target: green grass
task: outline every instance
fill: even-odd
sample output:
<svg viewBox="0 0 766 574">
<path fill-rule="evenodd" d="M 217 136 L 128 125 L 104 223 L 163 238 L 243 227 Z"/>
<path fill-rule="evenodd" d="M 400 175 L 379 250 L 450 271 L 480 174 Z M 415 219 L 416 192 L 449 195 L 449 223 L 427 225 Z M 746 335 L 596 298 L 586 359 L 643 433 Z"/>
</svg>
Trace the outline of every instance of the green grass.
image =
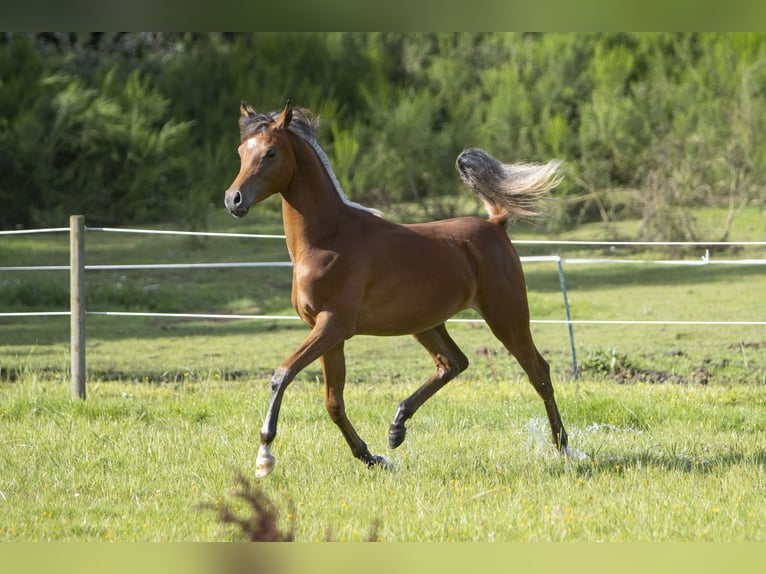
<svg viewBox="0 0 766 574">
<path fill-rule="evenodd" d="M 432 374 L 430 358 L 411 338 L 353 338 L 347 345 L 348 367 L 346 398 L 350 418 L 373 452 L 390 457 L 395 471 L 366 470 L 351 454 L 324 410 L 320 366 L 311 364 L 287 390 L 274 449 L 277 470 L 259 484 L 281 510 L 283 526 L 295 515 L 297 540 L 365 540 L 376 522 L 378 538 L 385 541 L 672 540 L 765 540 L 766 525 L 766 370 L 763 328 L 742 326 L 575 326 L 581 380 L 572 381 L 568 334 L 565 325 L 533 325 L 537 344 L 551 363 L 560 408 L 576 456 L 561 459 L 549 446 L 544 408 L 518 366 L 483 325 L 453 324 L 450 331 L 471 360 L 472 367 L 423 406 L 411 421 L 406 442 L 394 452 L 387 449 L 387 429 L 399 402 Z M 68 318 L 2 318 L 0 326 L 0 540 L 100 540 L 193 541 L 238 539 L 238 532 L 200 504 L 245 506 L 231 495 L 237 471 L 252 477 L 271 371 L 308 333 L 298 322 L 224 321 L 88 316 L 87 325 L 88 400 L 70 399 Z M 574 319 L 762 320 L 766 315 L 764 267 L 664 267 L 632 266 L 566 266 L 570 301 Z M 89 272 L 88 307 L 92 309 L 289 314 L 290 269 L 241 270 Z M 287 255 L 281 240 L 206 239 L 92 233 L 88 233 L 87 263 L 283 260 Z M 69 288 L 66 272 L 1 274 L 0 310 L 66 310 Z M 3 237 L 0 265 L 67 264 L 65 237 Z M 526 270 L 533 319 L 563 319 L 564 311 L 555 264 L 528 264 Z M 213 218 L 214 230 L 276 233 L 280 223 L 266 217 L 239 221 Z M 763 238 L 762 215 L 750 211 L 733 239 Z M 566 237 L 599 238 L 600 227 L 569 232 Z M 760 250 L 747 249 L 715 257 L 764 257 Z M 521 255 L 556 252 L 551 248 L 520 246 Z M 564 255 L 583 256 L 601 252 L 569 248 Z M 513 237 L 543 237 L 525 229 L 516 229 Z M 625 251 L 624 257 L 650 256 Z"/>
<path fill-rule="evenodd" d="M 368 470 L 352 458 L 323 409 L 321 385 L 297 382 L 288 392 L 274 451 L 278 459 L 276 471 L 261 483 L 267 495 L 281 508 L 283 526 L 295 512 L 296 540 L 365 540 L 374 522 L 379 522 L 378 537 L 384 541 L 693 540 L 765 540 L 766 512 L 762 497 L 766 482 L 766 400 L 759 386 L 612 385 L 587 382 L 559 385 L 558 397 L 577 457 L 559 458 L 547 444 L 548 431 L 539 400 L 524 381 L 501 382 L 464 378 L 439 394 L 413 418 L 408 438 L 400 449 L 387 454 L 397 467 L 394 471 Z M 96 383 L 85 402 L 72 402 L 64 385 L 30 380 L 3 389 L 2 411 L 3 442 L 0 458 L 3 516 L 1 540 L 103 540 L 195 541 L 236 539 L 236 530 L 218 523 L 214 512 L 197 507 L 201 502 L 218 505 L 227 500 L 244 512 L 243 505 L 229 496 L 237 470 L 251 476 L 261 417 L 268 396 L 267 381 L 158 384 Z M 350 383 L 347 392 L 349 414 L 374 451 L 385 453 L 386 429 L 398 400 L 412 388 L 407 383 Z"/>
</svg>

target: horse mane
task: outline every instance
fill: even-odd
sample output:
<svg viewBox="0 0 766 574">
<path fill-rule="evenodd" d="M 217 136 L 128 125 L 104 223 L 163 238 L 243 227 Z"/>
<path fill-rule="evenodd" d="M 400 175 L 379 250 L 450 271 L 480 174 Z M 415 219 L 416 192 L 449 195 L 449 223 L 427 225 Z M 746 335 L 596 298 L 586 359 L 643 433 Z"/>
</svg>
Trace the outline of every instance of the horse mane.
<svg viewBox="0 0 766 574">
<path fill-rule="evenodd" d="M 318 129 L 317 123 L 312 120 L 309 110 L 302 108 L 292 108 L 292 117 L 288 130 L 296 134 L 309 144 L 317 156 L 330 179 L 334 188 L 343 202 L 350 206 L 373 214 L 379 217 L 383 214 L 377 209 L 364 206 L 350 200 L 343 190 L 332 168 L 328 157 L 319 144 L 317 139 Z M 242 116 L 239 120 L 241 143 L 264 130 L 279 117 L 280 112 L 274 111 L 267 113 L 258 113 L 254 115 Z"/>
</svg>

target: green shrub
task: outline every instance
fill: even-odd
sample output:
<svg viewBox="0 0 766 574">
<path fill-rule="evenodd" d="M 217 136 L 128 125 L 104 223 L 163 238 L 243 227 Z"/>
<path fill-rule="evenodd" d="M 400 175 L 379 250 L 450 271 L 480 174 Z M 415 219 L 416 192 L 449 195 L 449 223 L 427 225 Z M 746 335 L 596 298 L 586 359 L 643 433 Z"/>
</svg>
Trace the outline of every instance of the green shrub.
<svg viewBox="0 0 766 574">
<path fill-rule="evenodd" d="M 0 197 L 0 226 L 59 224 L 69 213 L 84 212 L 92 224 L 177 220 L 190 227 L 204 227 L 210 206 L 221 206 L 222 192 L 237 172 L 238 104 L 243 98 L 261 112 L 281 108 L 288 97 L 321 119 L 321 140 L 349 197 L 391 213 L 396 205 L 408 204 L 407 219 L 444 217 L 478 210 L 454 172 L 454 159 L 465 146 L 482 146 L 504 161 L 546 161 L 554 156 L 564 160 L 565 180 L 554 192 L 561 200 L 548 223 L 553 230 L 587 221 L 612 222 L 630 217 L 643 217 L 636 238 L 654 240 L 725 239 L 747 205 L 764 205 L 766 150 L 757 143 L 766 126 L 766 108 L 758 103 L 766 85 L 766 35 L 757 34 L 665 33 L 532 34 L 510 33 L 268 33 L 4 34 L 0 34 Z M 728 217 L 716 228 L 694 218 L 698 206 L 728 206 Z M 269 202 L 267 209 L 278 210 L 278 202 Z"/>
<path fill-rule="evenodd" d="M 625 354 L 619 352 L 614 347 L 607 350 L 590 350 L 585 358 L 580 361 L 579 368 L 582 372 L 592 374 L 613 375 L 636 367 L 633 361 Z"/>
</svg>

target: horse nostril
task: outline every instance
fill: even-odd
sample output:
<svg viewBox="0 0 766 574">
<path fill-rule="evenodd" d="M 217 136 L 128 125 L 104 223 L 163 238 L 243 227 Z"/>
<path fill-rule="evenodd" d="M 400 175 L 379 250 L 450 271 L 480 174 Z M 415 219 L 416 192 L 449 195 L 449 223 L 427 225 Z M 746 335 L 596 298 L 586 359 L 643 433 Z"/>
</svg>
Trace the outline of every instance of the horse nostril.
<svg viewBox="0 0 766 574">
<path fill-rule="evenodd" d="M 242 197 L 241 193 L 238 189 L 233 195 L 232 199 L 232 203 L 234 207 L 239 207 L 242 203 Z"/>
</svg>

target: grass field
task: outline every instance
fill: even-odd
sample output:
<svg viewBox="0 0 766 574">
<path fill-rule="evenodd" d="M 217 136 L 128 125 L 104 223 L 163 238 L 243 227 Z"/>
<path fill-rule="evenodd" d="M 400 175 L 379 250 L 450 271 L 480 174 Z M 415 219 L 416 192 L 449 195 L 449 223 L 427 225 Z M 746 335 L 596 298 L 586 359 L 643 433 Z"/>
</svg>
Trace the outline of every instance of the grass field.
<svg viewBox="0 0 766 574">
<path fill-rule="evenodd" d="M 575 456 L 562 459 L 551 450 L 543 406 L 517 365 L 482 324 L 452 324 L 450 331 L 472 361 L 472 367 L 425 405 L 410 422 L 407 441 L 395 452 L 387 449 L 387 429 L 398 403 L 432 373 L 429 357 L 411 338 L 354 338 L 347 345 L 348 366 L 347 403 L 350 418 L 373 451 L 391 458 L 395 471 L 367 470 L 353 458 L 324 410 L 319 365 L 311 365 L 287 391 L 274 450 L 277 470 L 258 484 L 280 510 L 281 528 L 295 521 L 295 540 L 367 540 L 372 530 L 380 541 L 605 541 L 766 540 L 766 340 L 762 326 L 575 326 L 580 379 L 573 381 L 568 336 L 565 325 L 534 325 L 536 342 L 551 363 L 560 407 Z M 239 539 L 237 528 L 220 523 L 213 508 L 228 504 L 244 514 L 248 508 L 231 493 L 237 471 L 251 477 L 271 371 L 308 333 L 298 322 L 89 317 L 87 323 L 88 400 L 76 402 L 69 397 L 68 318 L 0 318 L 0 540 L 206 541 Z M 565 267 L 573 319 L 763 320 L 766 315 L 766 271 L 763 266 L 666 267 L 629 265 Z M 88 276 L 89 310 L 288 314 L 290 269 L 228 270 L 91 272 Z M 288 257 L 281 240 L 205 239 L 92 233 L 87 242 L 87 264 L 275 260 Z M 0 276 L 0 311 L 65 310 L 69 301 L 66 272 L 19 272 Z M 25 236 L 0 239 L 0 265 L 68 264 L 66 237 Z M 565 318 L 555 263 L 525 266 L 533 319 Z M 215 231 L 280 233 L 279 221 L 255 214 L 244 222 L 214 217 Z M 765 234 L 763 215 L 753 210 L 742 219 L 732 240 L 761 240 Z M 587 255 L 585 251 L 521 246 L 521 254 Z M 586 226 L 562 237 L 602 239 L 600 228 Z M 763 258 L 762 248 L 712 256 Z M 624 257 L 668 257 L 668 253 L 625 252 L 607 254 Z M 511 230 L 513 237 L 543 237 L 530 230 Z"/>
</svg>

